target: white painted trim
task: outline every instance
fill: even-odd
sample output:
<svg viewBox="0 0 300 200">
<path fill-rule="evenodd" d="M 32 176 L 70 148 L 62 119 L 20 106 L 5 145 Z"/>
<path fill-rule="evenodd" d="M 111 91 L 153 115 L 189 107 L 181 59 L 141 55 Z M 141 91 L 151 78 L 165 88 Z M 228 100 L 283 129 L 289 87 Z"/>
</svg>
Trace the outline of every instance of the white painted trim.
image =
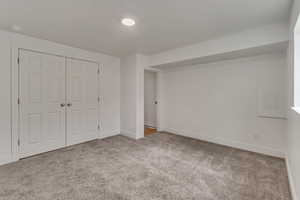
<svg viewBox="0 0 300 200">
<path fill-rule="evenodd" d="M 149 56 L 148 59 L 149 65 L 146 67 L 152 67 L 159 66 L 170 63 L 174 63 L 186 60 L 191 60 L 197 58 L 201 58 L 209 56 L 213 56 L 230 52 L 235 52 L 247 49 L 256 48 L 260 47 L 288 41 L 288 29 L 287 24 L 281 23 L 275 24 L 270 24 L 252 29 L 249 29 L 238 32 L 198 43 L 165 51 L 160 53 Z"/>
<path fill-rule="evenodd" d="M 31 37 L 13 33 L 3 32 L 8 34 L 10 39 L 11 45 L 11 102 L 12 100 L 11 107 L 12 137 L 12 160 L 18 160 L 20 156 L 18 147 L 17 142 L 19 135 L 19 127 L 18 125 L 19 117 L 17 100 L 18 96 L 18 65 L 17 61 L 19 49 L 27 49 L 35 51 L 43 52 L 48 54 L 52 54 L 59 55 L 64 57 L 68 57 L 92 61 L 98 63 L 103 68 L 103 60 L 111 59 L 116 57 L 109 56 L 99 53 L 87 51 L 82 49 L 72 47 L 60 44 L 53 42 Z M 100 104 L 100 121 L 102 115 L 101 108 L 102 104 Z M 101 92 L 99 88 L 100 95 Z M 100 81 L 101 83 L 101 76 Z"/>
<path fill-rule="evenodd" d="M 0 166 L 12 163 L 18 161 L 18 158 L 17 160 L 11 159 L 7 160 L 0 160 Z"/>
<path fill-rule="evenodd" d="M 120 130 L 113 130 L 111 131 L 101 132 L 99 139 L 103 139 L 108 137 L 117 136 L 115 135 L 120 135 Z"/>
<path fill-rule="evenodd" d="M 137 139 L 136 133 L 131 131 L 125 130 L 121 130 L 121 133 L 120 134 L 127 137 L 134 139 Z"/>
<path fill-rule="evenodd" d="M 173 133 L 177 135 L 181 135 L 187 137 L 193 138 L 209 142 L 222 145 L 231 147 L 239 149 L 253 152 L 281 158 L 285 158 L 285 153 L 282 151 L 275 149 L 270 148 L 266 148 L 261 146 L 250 144 L 240 142 L 236 141 L 231 141 L 218 138 L 201 136 L 202 135 L 193 134 L 189 133 L 188 135 L 185 131 L 179 131 L 175 129 L 171 128 L 165 128 L 164 130 L 167 132 Z M 191 137 L 191 135 L 195 136 L 196 137 Z"/>
<path fill-rule="evenodd" d="M 140 116 L 142 116 L 143 120 L 138 122 L 139 123 L 141 123 L 142 128 L 143 126 L 143 131 L 145 125 L 147 126 L 156 127 L 158 131 L 160 131 L 162 130 L 161 125 L 162 127 L 162 103 L 163 105 L 162 98 L 162 76 L 162 72 L 160 71 L 151 71 L 155 72 L 156 80 L 156 99 L 158 103 L 156 106 L 156 125 L 150 124 L 152 123 L 146 122 L 144 120 L 144 98 L 145 94 L 144 87 L 144 81 L 145 71 L 150 69 L 146 68 L 144 68 L 142 73 L 141 76 L 143 80 L 142 86 L 141 90 L 142 96 L 139 100 L 142 106 L 142 109 L 140 109 Z M 139 139 L 144 137 L 144 131 L 141 138 L 140 136 Z"/>
<path fill-rule="evenodd" d="M 145 137 L 146 136 L 138 136 L 134 139 L 139 140 Z"/>
<path fill-rule="evenodd" d="M 1 158 L 0 161 L 0 166 L 3 165 L 18 161 L 19 160 L 11 157 L 8 158 Z"/>
<path fill-rule="evenodd" d="M 145 124 L 144 126 L 150 128 L 156 129 L 157 127 L 156 126 L 152 126 L 146 123 Z"/>
<path fill-rule="evenodd" d="M 156 126 L 158 131 L 162 131 L 164 126 L 164 93 L 163 86 L 164 88 L 163 76 L 163 72 L 157 72 L 157 90 L 157 101 L 158 103 L 156 107 L 157 111 L 156 113 L 157 115 Z"/>
<path fill-rule="evenodd" d="M 158 127 L 153 123 L 145 121 L 144 125 L 147 126 L 155 128 Z"/>
<path fill-rule="evenodd" d="M 300 114 L 300 107 L 291 107 L 292 109 L 293 110 L 298 113 Z"/>
<path fill-rule="evenodd" d="M 162 70 L 154 68 L 147 66 L 145 66 L 144 69 L 149 71 L 156 72 L 161 72 Z"/>
<path fill-rule="evenodd" d="M 133 132 L 125 130 L 121 130 L 121 131 L 120 135 L 124 135 L 122 136 L 128 137 L 132 139 L 137 140 L 144 138 L 144 136 L 140 136 Z"/>
<path fill-rule="evenodd" d="M 287 155 L 285 158 L 285 161 L 288 174 L 288 178 L 291 192 L 292 198 L 292 200 L 299 200 L 298 196 L 297 195 L 295 186 L 293 177 L 291 168 L 290 163 Z"/>
<path fill-rule="evenodd" d="M 11 163 L 16 162 L 19 160 L 18 155 L 16 156 L 10 156 L 10 155 L 6 158 L 0 158 L 0 166 L 3 165 Z M 98 138 L 101 139 L 102 139 L 118 135 L 120 135 L 120 130 L 111 130 L 113 131 L 102 132 L 100 137 Z M 60 149 L 62 149 L 61 147 Z"/>
</svg>

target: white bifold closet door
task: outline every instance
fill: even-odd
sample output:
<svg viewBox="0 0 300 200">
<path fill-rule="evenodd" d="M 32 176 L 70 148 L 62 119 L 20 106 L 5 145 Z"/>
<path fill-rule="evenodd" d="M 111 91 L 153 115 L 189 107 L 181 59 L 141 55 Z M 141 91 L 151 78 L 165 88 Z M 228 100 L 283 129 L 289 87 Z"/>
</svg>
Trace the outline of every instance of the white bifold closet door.
<svg viewBox="0 0 300 200">
<path fill-rule="evenodd" d="M 99 116 L 98 109 L 99 111 L 98 76 L 98 72 L 99 68 L 98 64 L 91 62 L 74 59 L 67 59 L 67 126 L 67 145 L 77 144 L 78 143 L 95 139 L 100 135 L 98 135 L 99 121 L 98 122 Z"/>
<path fill-rule="evenodd" d="M 98 138 L 99 134 L 99 72 L 98 74 L 99 66 L 97 63 L 34 52 L 27 50 L 19 50 L 19 95 L 20 99 L 19 110 L 19 137 L 20 143 L 19 154 L 21 158 L 44 152 L 53 150 L 67 146 L 84 142 Z"/>
<path fill-rule="evenodd" d="M 25 157 L 59 148 L 64 147 L 66 142 L 65 131 L 65 108 L 60 105 L 65 102 L 65 58 L 63 57 L 49 55 L 23 50 L 19 50 L 19 57 L 20 61 L 19 70 L 19 90 L 20 102 L 19 111 L 20 123 L 19 121 L 20 129 L 19 137 L 20 143 L 20 157 Z"/>
</svg>

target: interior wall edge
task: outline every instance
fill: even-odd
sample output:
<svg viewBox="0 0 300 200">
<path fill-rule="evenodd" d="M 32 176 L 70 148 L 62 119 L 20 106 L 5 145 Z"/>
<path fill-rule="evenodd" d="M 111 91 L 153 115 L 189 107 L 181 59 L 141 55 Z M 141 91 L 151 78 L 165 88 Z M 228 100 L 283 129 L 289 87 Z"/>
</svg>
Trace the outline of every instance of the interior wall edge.
<svg viewBox="0 0 300 200">
<path fill-rule="evenodd" d="M 215 62 L 207 63 L 201 63 L 197 64 L 185 65 L 177 67 L 172 67 L 168 69 L 163 70 L 163 73 L 176 72 L 192 70 L 200 69 L 198 68 L 202 67 L 213 66 L 217 65 L 221 63 L 225 64 L 229 64 L 234 63 L 238 61 L 248 62 L 249 61 L 255 61 L 256 59 L 263 58 L 267 58 L 271 59 L 278 58 L 287 58 L 287 51 L 275 51 L 273 52 L 267 52 L 249 56 L 243 57 L 238 57 L 229 59 L 221 60 Z"/>
<path fill-rule="evenodd" d="M 1 158 L 0 161 L 0 166 L 3 165 L 11 163 L 18 161 L 18 159 L 14 158 L 10 155 L 9 157 L 5 158 Z"/>
<path fill-rule="evenodd" d="M 134 132 L 127 130 L 122 130 L 120 131 L 121 133 L 120 134 L 126 137 L 128 137 L 132 139 L 138 139 L 137 136 L 138 135 Z"/>
<path fill-rule="evenodd" d="M 299 200 L 299 199 L 296 192 L 296 187 L 294 183 L 295 183 L 294 180 L 291 167 L 290 160 L 288 156 L 289 155 L 286 155 L 285 160 L 287 170 L 288 174 L 288 178 L 290 189 L 291 195 L 293 200 Z"/>
<path fill-rule="evenodd" d="M 250 29 L 216 38 L 187 46 L 173 49 L 163 52 L 149 56 L 149 67 L 157 66 L 170 63 L 174 63 L 195 58 L 203 57 L 208 56 L 242 50 L 244 49 L 255 48 L 276 43 L 285 42 L 289 41 L 288 36 L 287 25 L 284 23 L 276 23 L 274 24 L 269 24 L 265 26 Z"/>
<path fill-rule="evenodd" d="M 285 152 L 283 150 L 270 148 L 266 148 L 262 146 L 245 143 L 244 143 L 237 141 L 233 141 L 225 140 L 220 138 L 203 136 L 197 134 L 193 134 L 192 132 L 187 133 L 186 131 L 182 131 L 172 128 L 165 128 L 164 131 L 174 134 L 183 136 L 191 138 L 213 143 L 230 147 L 238 149 L 266 155 L 275 157 L 282 158 L 284 159 L 286 156 Z"/>
<path fill-rule="evenodd" d="M 156 125 L 151 122 L 149 122 L 145 121 L 144 125 L 147 126 L 152 127 L 156 127 Z"/>
<path fill-rule="evenodd" d="M 99 138 L 99 139 L 103 139 L 108 137 L 117 136 L 115 135 L 120 135 L 120 133 L 121 133 L 119 129 L 117 129 L 115 130 L 102 132 Z"/>
</svg>

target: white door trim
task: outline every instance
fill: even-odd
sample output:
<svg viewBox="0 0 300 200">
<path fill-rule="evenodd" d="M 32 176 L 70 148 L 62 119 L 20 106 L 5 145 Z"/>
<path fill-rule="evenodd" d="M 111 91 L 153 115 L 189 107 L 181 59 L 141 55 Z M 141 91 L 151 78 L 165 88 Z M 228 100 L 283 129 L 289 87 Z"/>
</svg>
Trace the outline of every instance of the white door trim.
<svg viewBox="0 0 300 200">
<path fill-rule="evenodd" d="M 152 79 L 154 80 L 150 80 L 150 85 L 149 85 L 144 84 L 144 113 L 145 115 L 148 111 L 148 118 L 144 118 L 144 125 L 150 127 L 157 128 L 158 120 L 157 121 L 158 99 L 158 80 L 157 82 L 158 77 L 158 73 L 154 71 L 152 71 L 145 69 L 144 72 L 144 83 L 147 83 L 149 84 L 149 79 L 148 82 L 145 80 L 147 80 L 145 75 L 148 73 L 148 76 L 153 77 L 150 79 L 154 78 Z M 151 101 L 148 101 L 150 100 L 146 98 L 146 93 L 147 95 L 146 89 L 148 89 L 148 96 L 150 92 L 150 94 L 153 94 L 149 96 L 152 97 Z M 150 109 L 151 106 L 151 110 L 146 110 L 147 106 Z"/>
<path fill-rule="evenodd" d="M 11 96 L 10 94 L 11 102 L 10 106 L 11 110 L 11 133 L 12 139 L 11 143 L 12 147 L 12 153 L 9 159 L 4 161 L 6 163 L 13 162 L 19 160 L 18 147 L 17 143 L 18 139 L 18 131 L 19 127 L 18 122 L 18 106 L 17 102 L 18 96 L 18 61 L 17 63 L 19 49 L 24 49 L 47 53 L 54 54 L 66 57 L 75 58 L 89 61 L 97 63 L 101 66 L 103 66 L 102 59 L 107 59 L 106 55 L 93 52 L 60 44 L 53 42 L 26 36 L 21 34 L 9 33 L 8 37 L 10 44 L 10 50 L 11 54 L 10 58 L 11 62 L 10 63 L 11 71 L 10 75 L 11 81 Z"/>
<path fill-rule="evenodd" d="M 163 96 L 162 98 L 163 93 L 162 92 L 163 88 L 163 84 L 162 80 L 163 72 L 146 68 L 145 67 L 139 75 L 141 80 L 140 81 L 140 88 L 142 96 L 142 98 L 138 98 L 138 102 L 141 104 L 141 108 L 137 109 L 140 114 L 142 120 L 137 120 L 139 124 L 140 127 L 142 127 L 142 135 L 144 138 L 144 124 L 145 126 L 144 117 L 144 101 L 145 95 L 144 88 L 144 84 L 145 70 L 151 71 L 156 73 L 156 98 L 158 103 L 156 106 L 156 125 L 157 131 L 162 131 L 163 129 L 163 115 L 162 111 L 163 103 Z M 141 137 L 136 137 L 139 138 Z"/>
<path fill-rule="evenodd" d="M 51 55 L 60 56 L 65 58 L 74 59 L 80 60 L 97 64 L 99 66 L 100 72 L 98 83 L 98 96 L 100 97 L 100 101 L 98 107 L 98 118 L 100 126 L 100 130 L 98 130 L 98 138 L 101 138 L 101 101 L 101 89 L 100 85 L 101 81 L 101 67 L 102 65 L 100 61 L 98 61 L 99 57 L 91 52 L 90 53 L 86 51 L 78 49 L 74 52 L 68 52 L 68 50 L 76 50 L 72 48 L 61 45 L 56 46 L 52 42 L 44 41 L 38 39 L 34 39 L 28 40 L 26 38 L 22 38 L 15 41 L 11 39 L 11 114 L 11 126 L 12 142 L 11 140 L 12 148 L 12 155 L 10 159 L 5 162 L 6 163 L 14 162 L 20 159 L 20 150 L 18 145 L 18 141 L 20 137 L 19 104 L 18 106 L 19 90 L 19 62 L 18 64 L 19 56 L 19 50 L 24 50 Z M 32 40 L 37 42 L 32 44 Z M 52 52 L 62 52 L 57 54 Z M 79 57 L 72 56 L 74 55 Z"/>
</svg>

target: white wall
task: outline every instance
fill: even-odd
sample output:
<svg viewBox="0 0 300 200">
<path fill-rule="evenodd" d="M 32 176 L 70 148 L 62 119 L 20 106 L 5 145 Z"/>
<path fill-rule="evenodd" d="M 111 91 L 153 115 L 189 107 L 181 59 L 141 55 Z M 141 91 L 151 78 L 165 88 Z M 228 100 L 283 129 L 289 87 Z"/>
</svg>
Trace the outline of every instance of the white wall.
<svg viewBox="0 0 300 200">
<path fill-rule="evenodd" d="M 191 59 L 199 58 L 237 51 L 251 49 L 251 48 L 262 47 L 267 45 L 276 44 L 281 42 L 288 41 L 288 28 L 287 24 L 282 23 L 280 24 L 271 24 L 253 29 L 251 29 L 217 38 L 188 46 L 174 49 L 160 53 L 149 56 L 149 66 L 157 66 L 169 63 L 174 63 L 182 61 L 193 60 Z"/>
<path fill-rule="evenodd" d="M 0 82 L 0 120 L 0 164 L 8 162 L 11 158 L 11 153 L 12 149 L 11 142 L 11 105 L 10 70 L 11 69 L 10 60 L 10 44 L 9 35 L 3 32 L 0 32 Z"/>
<path fill-rule="evenodd" d="M 137 126 L 136 122 L 137 116 L 137 81 L 137 62 L 136 55 L 132 55 L 121 59 L 121 83 L 120 81 L 121 87 L 121 133 L 129 137 L 135 138 L 136 136 Z"/>
<path fill-rule="evenodd" d="M 101 131 L 102 137 L 112 136 L 113 135 L 120 134 L 120 77 L 120 60 L 115 58 L 111 58 L 105 60 L 104 66 L 102 70 L 100 85 L 100 93 L 102 97 L 101 111 Z"/>
<path fill-rule="evenodd" d="M 186 67 L 164 73 L 164 99 L 165 127 L 168 131 L 187 136 L 254 151 L 282 157 L 284 156 L 284 138 L 283 134 L 285 130 L 286 120 L 282 119 L 274 119 L 257 117 L 263 113 L 259 108 L 261 100 L 260 93 L 264 97 L 271 95 L 279 102 L 264 102 L 262 108 L 273 108 L 263 110 L 264 112 L 269 111 L 276 117 L 284 117 L 284 113 L 280 112 L 272 112 L 277 110 L 282 111 L 285 107 L 285 89 L 286 55 L 282 53 L 277 53 L 270 55 L 266 55 L 208 64 Z"/>
<path fill-rule="evenodd" d="M 98 62 L 101 66 L 100 93 L 102 100 L 100 105 L 101 129 L 99 137 L 101 138 L 121 133 L 120 132 L 120 59 L 115 57 L 71 47 L 48 41 L 25 36 L 24 35 L 0 31 L 0 40 L 1 44 L 0 49 L 0 65 L 1 79 L 0 77 L 1 102 L 0 125 L 1 125 L 0 160 L 0 164 L 10 162 L 18 159 L 18 148 L 17 144 L 18 134 L 18 107 L 17 103 L 18 93 L 18 65 L 17 61 L 19 48 L 28 49 L 53 54 L 76 58 L 89 60 Z M 9 148 L 9 154 L 6 153 Z"/>
<path fill-rule="evenodd" d="M 152 72 L 147 70 L 145 70 L 144 79 L 144 104 L 144 119 L 145 123 L 144 124 L 148 126 L 155 127 L 157 126 L 156 121 L 157 121 L 156 117 L 157 117 L 155 101 L 158 99 L 156 99 L 157 93 L 157 83 L 156 72 Z"/>
<path fill-rule="evenodd" d="M 147 65 L 147 56 L 136 54 L 121 58 L 121 132 L 122 134 L 132 138 L 137 139 L 144 137 L 144 70 Z"/>
<path fill-rule="evenodd" d="M 293 63 L 294 57 L 294 51 L 293 40 L 294 28 L 298 17 L 300 12 L 300 0 L 295 0 L 292 10 L 290 20 L 290 44 L 289 48 L 288 67 L 288 79 L 289 103 L 287 108 L 288 112 L 288 116 L 287 135 L 288 139 L 287 144 L 287 161 L 292 192 L 294 200 L 300 200 L 300 155 L 299 157 L 300 149 L 300 114 L 291 109 L 293 105 L 293 71 L 294 67 Z"/>
</svg>

